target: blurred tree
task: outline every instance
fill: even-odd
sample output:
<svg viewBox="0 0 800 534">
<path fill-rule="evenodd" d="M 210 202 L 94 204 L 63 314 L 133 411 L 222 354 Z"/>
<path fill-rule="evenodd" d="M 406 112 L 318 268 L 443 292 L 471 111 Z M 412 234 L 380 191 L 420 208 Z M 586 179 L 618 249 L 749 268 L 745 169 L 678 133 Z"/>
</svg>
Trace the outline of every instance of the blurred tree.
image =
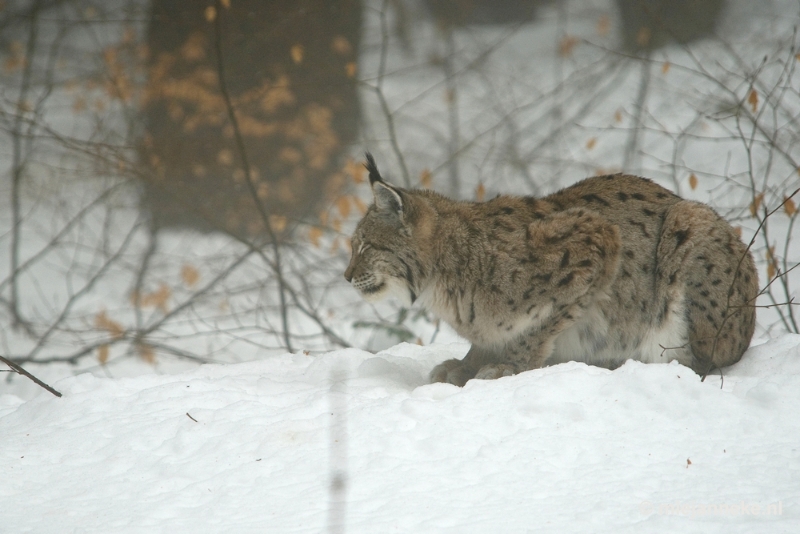
<svg viewBox="0 0 800 534">
<path fill-rule="evenodd" d="M 152 3 L 148 34 L 148 77 L 144 103 L 145 130 L 139 151 L 146 168 L 144 201 L 156 226 L 188 226 L 205 230 L 222 229 L 246 236 L 264 232 L 263 224 L 250 191 L 218 81 L 217 45 L 222 47 L 225 78 L 244 140 L 258 200 L 271 215 L 301 218 L 342 185 L 343 151 L 356 138 L 359 116 L 356 83 L 356 65 L 361 29 L 361 2 L 357 0 L 239 0 L 222 3 L 219 13 L 213 3 L 159 0 Z M 220 16 L 221 40 L 216 43 L 215 19 Z"/>
<path fill-rule="evenodd" d="M 657 49 L 671 42 L 686 43 L 712 35 L 723 10 L 725 0 L 615 0 L 623 23 L 621 28 L 624 49 L 631 51 L 644 51 Z"/>
</svg>

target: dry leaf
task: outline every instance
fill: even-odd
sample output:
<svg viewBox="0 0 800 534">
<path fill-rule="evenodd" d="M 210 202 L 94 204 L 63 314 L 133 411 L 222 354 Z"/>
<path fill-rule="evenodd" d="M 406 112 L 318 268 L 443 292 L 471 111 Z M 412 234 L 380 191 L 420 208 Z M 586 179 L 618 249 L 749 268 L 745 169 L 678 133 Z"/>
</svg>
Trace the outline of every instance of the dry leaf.
<svg viewBox="0 0 800 534">
<path fill-rule="evenodd" d="M 652 34 L 650 28 L 645 27 L 641 27 L 637 34 L 636 41 L 639 46 L 644 47 L 648 45 L 650 41 Z"/>
<path fill-rule="evenodd" d="M 207 6 L 204 12 L 205 19 L 209 22 L 213 22 L 216 18 L 217 14 L 216 9 L 214 6 Z"/>
<path fill-rule="evenodd" d="M 686 465 L 687 469 L 692 463 L 690 459 L 687 459 L 687 467 Z"/>
<path fill-rule="evenodd" d="M 141 307 L 152 307 L 157 308 L 163 313 L 167 313 L 168 309 L 167 303 L 171 296 L 171 290 L 167 285 L 162 283 L 155 292 L 147 293 L 141 296 L 140 303 Z"/>
<path fill-rule="evenodd" d="M 478 202 L 482 202 L 485 196 L 485 188 L 483 184 L 479 183 L 476 189 L 475 194 L 476 198 Z"/>
<path fill-rule="evenodd" d="M 181 270 L 181 277 L 184 285 L 190 288 L 194 287 L 198 282 L 200 278 L 200 275 L 197 269 L 192 266 L 188 264 L 184 264 Z"/>
<path fill-rule="evenodd" d="M 304 47 L 300 44 L 296 44 L 291 47 L 290 52 L 291 57 L 295 64 L 299 64 L 303 61 L 304 55 Z"/>
<path fill-rule="evenodd" d="M 137 349 L 141 358 L 146 362 L 150 364 L 154 364 L 156 360 L 155 355 L 154 349 L 149 345 L 145 343 L 141 343 L 137 345 Z"/>
<path fill-rule="evenodd" d="M 358 197 L 352 197 L 357 208 L 361 214 L 361 216 L 365 214 L 368 208 L 364 201 Z"/>
<path fill-rule="evenodd" d="M 101 365 L 105 365 L 107 363 L 109 356 L 109 345 L 105 344 L 98 347 L 98 360 Z"/>
<path fill-rule="evenodd" d="M 423 188 L 430 188 L 432 184 L 432 173 L 427 169 L 423 169 L 420 175 L 420 183 Z"/>
<path fill-rule="evenodd" d="M 622 117 L 622 112 L 621 110 L 617 110 L 616 112 L 615 110 L 614 119 L 616 123 L 618 123 L 622 121 L 623 115 Z"/>
<path fill-rule="evenodd" d="M 610 27 L 610 18 L 606 15 L 602 15 L 598 20 L 596 27 L 597 34 L 600 36 L 605 36 L 609 33 Z"/>
<path fill-rule="evenodd" d="M 344 168 L 344 171 L 351 176 L 353 180 L 356 184 L 361 184 L 364 180 L 364 176 L 366 169 L 363 164 L 357 163 L 352 159 L 348 158 Z"/>
<path fill-rule="evenodd" d="M 784 209 L 786 213 L 789 217 L 792 217 L 796 212 L 796 206 L 794 202 L 791 198 L 787 197 L 785 197 L 784 205 Z"/>
<path fill-rule="evenodd" d="M 341 35 L 336 35 L 332 41 L 331 47 L 337 54 L 342 55 L 347 55 L 351 54 L 353 50 L 352 46 L 347 38 Z"/>
<path fill-rule="evenodd" d="M 232 0 L 221 0 L 220 2 L 223 7 L 227 9 L 230 9 L 231 1 Z"/>
<path fill-rule="evenodd" d="M 756 216 L 761 203 L 763 200 L 764 194 L 759 192 L 754 198 L 749 207 L 751 216 L 755 217 Z"/>
<path fill-rule="evenodd" d="M 344 219 L 348 218 L 351 210 L 351 206 L 350 204 L 349 197 L 345 196 L 340 196 L 336 201 L 336 206 L 340 214 Z"/>
<path fill-rule="evenodd" d="M 774 255 L 775 246 L 773 246 L 768 248 L 766 256 L 767 256 L 767 270 L 768 280 L 772 280 L 775 276 L 777 272 L 777 262 Z"/>
<path fill-rule="evenodd" d="M 107 315 L 105 310 L 104 310 L 95 315 L 95 326 L 110 333 L 114 338 L 118 338 L 122 336 L 124 332 L 124 329 L 121 324 L 110 319 Z"/>
<path fill-rule="evenodd" d="M 695 174 L 691 172 L 689 179 L 689 184 L 691 189 L 694 190 L 697 188 L 698 184 L 698 180 Z"/>
<path fill-rule="evenodd" d="M 596 140 L 597 141 L 595 137 L 591 137 L 587 142 L 586 145 L 587 150 L 589 150 L 593 149 L 596 144 Z"/>
<path fill-rule="evenodd" d="M 270 215 L 269 220 L 270 226 L 275 233 L 281 233 L 286 228 L 287 224 L 287 220 L 285 216 L 277 215 Z"/>
<path fill-rule="evenodd" d="M 345 66 L 345 70 L 347 77 L 352 78 L 357 74 L 357 64 L 354 62 L 348 62 Z"/>
<path fill-rule="evenodd" d="M 748 97 L 748 103 L 750 104 L 752 112 L 756 113 L 758 106 L 759 99 L 758 98 L 758 94 L 754 88 L 750 93 Z"/>
<path fill-rule="evenodd" d="M 233 162 L 233 152 L 229 149 L 225 148 L 220 150 L 217 156 L 217 162 L 223 165 L 231 165 Z"/>
<path fill-rule="evenodd" d="M 662 64 L 661 70 L 662 74 L 668 74 L 666 73 L 670 70 L 671 66 L 670 62 L 667 61 Z"/>
<path fill-rule="evenodd" d="M 559 43 L 558 52 L 559 56 L 564 57 L 569 57 L 571 56 L 576 45 L 579 43 L 579 39 L 573 36 L 564 36 Z"/>
<path fill-rule="evenodd" d="M 319 248 L 320 244 L 320 238 L 322 237 L 323 233 L 322 229 L 313 225 L 309 230 L 309 239 L 311 243 L 314 247 Z"/>
</svg>

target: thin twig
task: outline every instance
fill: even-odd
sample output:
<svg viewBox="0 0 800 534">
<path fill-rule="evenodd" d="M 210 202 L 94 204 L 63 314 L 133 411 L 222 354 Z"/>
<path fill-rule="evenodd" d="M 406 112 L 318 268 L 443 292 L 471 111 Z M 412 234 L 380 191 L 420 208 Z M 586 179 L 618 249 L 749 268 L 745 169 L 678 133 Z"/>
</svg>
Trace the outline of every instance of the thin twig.
<svg viewBox="0 0 800 534">
<path fill-rule="evenodd" d="M 22 367 L 16 363 L 0 355 L 0 362 L 5 364 L 15 372 L 28 378 L 41 387 L 45 389 L 57 397 L 62 397 L 61 393 L 39 379 L 27 371 Z"/>
</svg>

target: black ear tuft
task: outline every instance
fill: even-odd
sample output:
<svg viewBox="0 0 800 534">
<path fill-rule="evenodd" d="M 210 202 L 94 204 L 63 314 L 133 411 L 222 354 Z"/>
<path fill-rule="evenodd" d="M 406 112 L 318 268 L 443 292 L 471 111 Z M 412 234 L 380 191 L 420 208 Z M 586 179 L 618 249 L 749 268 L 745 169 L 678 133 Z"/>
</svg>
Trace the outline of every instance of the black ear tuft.
<svg viewBox="0 0 800 534">
<path fill-rule="evenodd" d="M 370 152 L 366 152 L 365 156 L 367 160 L 365 166 L 369 173 L 370 184 L 372 185 L 376 182 L 384 182 L 379 172 L 374 159 Z"/>
</svg>

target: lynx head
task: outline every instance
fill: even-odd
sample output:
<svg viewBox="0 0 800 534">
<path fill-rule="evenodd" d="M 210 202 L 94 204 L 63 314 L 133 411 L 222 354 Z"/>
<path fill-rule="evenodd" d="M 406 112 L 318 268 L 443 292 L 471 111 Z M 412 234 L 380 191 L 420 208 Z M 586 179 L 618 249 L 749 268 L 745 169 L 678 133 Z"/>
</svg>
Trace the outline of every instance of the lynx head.
<svg viewBox="0 0 800 534">
<path fill-rule="evenodd" d="M 358 224 L 352 238 L 352 258 L 343 276 L 369 301 L 375 301 L 392 296 L 409 305 L 416 301 L 423 275 L 423 252 L 420 247 L 430 232 L 431 208 L 424 200 L 424 192 L 404 190 L 384 182 L 371 155 L 366 153 L 367 167 L 375 201 Z"/>
</svg>

